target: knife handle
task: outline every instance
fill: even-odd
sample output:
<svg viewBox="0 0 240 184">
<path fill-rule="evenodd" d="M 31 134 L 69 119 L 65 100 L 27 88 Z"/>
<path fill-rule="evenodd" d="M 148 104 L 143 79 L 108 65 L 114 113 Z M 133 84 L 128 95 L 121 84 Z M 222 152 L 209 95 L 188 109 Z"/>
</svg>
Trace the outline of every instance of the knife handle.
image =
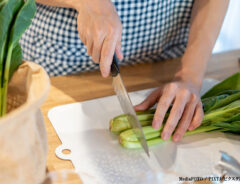
<svg viewBox="0 0 240 184">
<path fill-rule="evenodd" d="M 113 77 L 117 76 L 120 72 L 120 70 L 118 64 L 119 61 L 115 53 L 114 52 L 113 60 L 111 66 L 111 71 L 112 77 Z"/>
</svg>

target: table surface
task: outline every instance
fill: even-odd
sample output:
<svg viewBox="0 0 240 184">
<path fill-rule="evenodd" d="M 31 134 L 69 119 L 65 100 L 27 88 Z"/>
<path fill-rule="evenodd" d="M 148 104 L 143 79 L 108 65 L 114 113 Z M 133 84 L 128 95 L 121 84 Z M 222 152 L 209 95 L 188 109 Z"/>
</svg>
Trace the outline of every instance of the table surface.
<svg viewBox="0 0 240 184">
<path fill-rule="evenodd" d="M 73 164 L 69 161 L 64 161 L 56 157 L 55 150 L 61 143 L 61 142 L 56 133 L 47 116 L 48 111 L 52 108 L 59 105 L 83 101 L 100 97 L 112 95 L 114 94 L 111 83 L 111 78 L 104 79 L 100 75 L 99 71 L 92 72 L 89 72 L 76 75 L 60 76 L 51 78 L 51 86 L 48 98 L 42 106 L 42 110 L 46 126 L 48 137 L 49 150 L 48 154 L 47 169 L 50 172 L 54 171 L 59 172 L 63 170 L 73 169 Z M 156 87 L 170 81 L 180 65 L 180 59 L 172 59 L 174 60 L 158 61 L 160 62 L 138 64 L 133 66 L 125 66 L 121 67 L 121 74 L 127 89 L 129 92 L 139 90 Z M 234 73 L 240 71 L 240 49 L 228 52 L 216 54 L 211 57 L 205 76 L 211 78 L 222 80 Z M 81 180 L 75 175 L 70 175 L 65 183 L 70 184 L 77 183 L 81 183 Z"/>
</svg>

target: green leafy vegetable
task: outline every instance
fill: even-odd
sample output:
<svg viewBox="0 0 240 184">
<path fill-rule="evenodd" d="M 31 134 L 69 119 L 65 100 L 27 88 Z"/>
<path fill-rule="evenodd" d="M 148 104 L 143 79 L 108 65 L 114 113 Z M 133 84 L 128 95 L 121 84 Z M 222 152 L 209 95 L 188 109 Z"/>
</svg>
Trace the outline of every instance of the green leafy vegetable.
<svg viewBox="0 0 240 184">
<path fill-rule="evenodd" d="M 119 137 L 119 143 L 124 147 L 130 149 L 137 149 L 141 148 L 141 145 L 136 136 L 132 128 L 121 133 Z M 160 138 L 162 129 L 158 130 L 153 129 L 152 126 L 144 126 L 143 129 L 144 134 L 147 141 L 148 146 L 152 146 L 157 145 L 164 142 L 165 141 Z M 215 126 L 202 126 L 192 131 L 187 131 L 184 136 L 192 135 L 204 132 L 209 132 L 213 131 L 216 132 L 227 131 L 227 129 L 225 129 Z"/>
<path fill-rule="evenodd" d="M 0 97 L 1 101 L 0 106 L 0 117 L 2 114 L 2 107 L 3 109 L 2 101 L 3 91 L 2 93 L 3 81 L 3 77 L 5 62 L 7 51 L 7 44 L 9 33 L 11 29 L 11 23 L 13 22 L 14 18 L 21 7 L 23 3 L 23 1 L 9 0 L 7 1 L 1 1 L 0 20 L 1 24 L 0 25 L 0 82 L 1 86 L 0 91 Z"/>
<path fill-rule="evenodd" d="M 229 77 L 220 83 L 216 85 L 203 95 L 202 98 L 205 98 L 218 95 L 220 93 L 227 90 L 240 90 L 240 72 L 238 72 L 233 75 Z"/>
<path fill-rule="evenodd" d="M 217 96 L 210 97 L 208 98 L 202 99 L 202 103 L 204 104 L 204 112 L 208 112 L 219 108 L 224 106 L 239 99 L 240 99 L 240 90 L 238 91 L 234 91 L 236 92 L 230 95 L 228 94 L 224 94 Z"/>
<path fill-rule="evenodd" d="M 11 61 L 11 63 L 15 63 L 11 65 L 10 68 L 9 72 L 10 76 L 11 79 L 11 75 L 12 76 L 14 72 L 22 62 L 22 52 L 20 44 L 18 43 L 13 50 Z"/>
<path fill-rule="evenodd" d="M 239 73 L 237 73 L 220 83 L 215 86 L 211 89 L 202 97 L 202 101 L 204 110 L 204 117 L 201 126 L 196 129 L 192 131 L 187 131 L 184 136 L 192 135 L 203 132 L 224 132 L 229 133 L 240 134 L 240 77 Z M 141 148 L 141 144 L 139 143 L 133 128 L 132 130 L 130 124 L 128 121 L 127 115 L 123 114 L 112 119 L 110 123 L 110 130 L 115 133 L 119 134 L 119 141 L 122 146 L 130 149 Z M 155 110 L 143 112 L 136 112 L 139 120 L 143 127 L 143 131 L 145 135 L 147 142 L 149 146 L 155 145 L 163 142 L 161 136 L 162 128 L 158 130 L 153 129 L 150 125 L 152 124 L 153 117 Z M 168 114 L 166 114 L 165 119 L 163 126 L 166 121 Z M 206 98 L 203 97 L 206 96 Z"/>
<path fill-rule="evenodd" d="M 130 129 L 131 127 L 130 123 L 129 123 L 127 115 L 121 115 L 116 117 L 110 121 L 110 128 L 111 132 L 118 134 L 123 131 L 127 129 Z M 137 113 L 138 118 L 142 126 L 144 126 L 151 125 L 153 118 L 155 110 L 154 111 L 150 111 L 138 112 Z"/>
<path fill-rule="evenodd" d="M 35 0 L 4 0 L 0 2 L 1 9 L 0 12 L 0 23 L 1 21 L 0 30 L 0 82 L 1 86 L 0 91 L 0 96 L 1 100 L 0 107 L 0 116 L 6 114 L 7 96 L 7 91 L 8 83 L 12 75 L 21 63 L 22 59 L 21 48 L 19 44 L 19 41 L 22 35 L 31 23 L 31 20 L 34 16 L 36 9 Z"/>
</svg>

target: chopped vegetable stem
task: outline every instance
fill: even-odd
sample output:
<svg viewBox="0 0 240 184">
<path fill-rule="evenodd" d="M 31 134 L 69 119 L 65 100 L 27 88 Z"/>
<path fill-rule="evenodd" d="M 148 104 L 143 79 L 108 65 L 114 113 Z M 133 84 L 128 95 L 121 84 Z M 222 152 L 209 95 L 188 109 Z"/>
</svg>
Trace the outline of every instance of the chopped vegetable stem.
<svg viewBox="0 0 240 184">
<path fill-rule="evenodd" d="M 191 131 L 187 131 L 184 136 L 188 136 L 200 133 L 207 132 L 222 132 L 229 133 L 240 134 L 240 71 L 215 86 L 206 93 L 202 99 L 204 110 L 204 117 L 201 126 Z M 110 123 L 110 130 L 115 133 L 119 134 L 119 141 L 122 146 L 126 148 L 131 149 L 141 148 L 141 145 L 137 138 L 136 134 L 134 133 L 134 129 L 131 129 L 130 123 L 128 121 L 127 115 L 123 114 L 112 119 Z M 152 110 L 137 112 L 137 116 L 140 122 L 143 127 L 143 131 L 148 145 L 151 146 L 159 144 L 164 142 L 161 138 L 162 127 L 158 130 L 153 129 L 151 126 L 155 110 L 153 108 Z M 164 118 L 163 127 L 168 117 L 168 112 Z"/>
</svg>

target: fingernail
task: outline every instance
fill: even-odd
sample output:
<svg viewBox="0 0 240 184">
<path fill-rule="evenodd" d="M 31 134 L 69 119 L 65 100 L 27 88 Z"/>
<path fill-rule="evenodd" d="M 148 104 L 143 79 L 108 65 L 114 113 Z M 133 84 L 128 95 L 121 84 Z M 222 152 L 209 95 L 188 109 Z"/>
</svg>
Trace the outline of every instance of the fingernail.
<svg viewBox="0 0 240 184">
<path fill-rule="evenodd" d="M 104 71 L 103 70 L 102 75 L 105 79 L 106 78 L 108 77 L 108 72 Z"/>
<path fill-rule="evenodd" d="M 165 131 L 162 135 L 162 139 L 164 140 L 168 140 L 169 136 L 169 133 L 167 131 L 165 134 Z"/>
<path fill-rule="evenodd" d="M 195 128 L 192 126 L 191 126 L 187 129 L 190 131 L 191 131 Z"/>
<path fill-rule="evenodd" d="M 160 127 L 159 123 L 158 122 L 154 120 L 152 124 L 154 129 L 159 129 Z"/>
<path fill-rule="evenodd" d="M 181 136 L 178 134 L 176 134 L 173 138 L 174 141 L 177 142 L 181 139 Z"/>
</svg>

